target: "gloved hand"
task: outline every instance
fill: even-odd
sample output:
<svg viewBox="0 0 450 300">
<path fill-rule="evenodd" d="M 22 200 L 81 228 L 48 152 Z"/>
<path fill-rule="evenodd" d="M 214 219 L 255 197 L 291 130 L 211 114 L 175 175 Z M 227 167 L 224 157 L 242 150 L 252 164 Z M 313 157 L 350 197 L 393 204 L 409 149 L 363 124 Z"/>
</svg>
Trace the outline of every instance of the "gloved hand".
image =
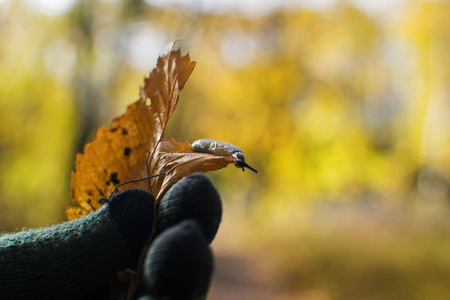
<svg viewBox="0 0 450 300">
<path fill-rule="evenodd" d="M 124 191 L 112 197 L 110 201 L 98 210 L 82 218 L 46 228 L 28 230 L 11 234 L 5 234 L 0 237 L 0 299 L 111 299 L 106 284 L 114 278 L 118 271 L 135 267 L 141 248 L 150 235 L 154 217 L 154 198 L 147 192 L 137 189 Z M 144 266 L 144 274 L 140 292 L 143 299 L 165 299 L 169 300 L 184 299 L 205 299 L 209 286 L 212 269 L 212 256 L 209 246 L 217 231 L 220 222 L 222 210 L 220 198 L 216 190 L 205 175 L 195 174 L 181 180 L 168 191 L 162 200 L 157 213 L 157 229 L 158 235 L 148 251 Z"/>
</svg>

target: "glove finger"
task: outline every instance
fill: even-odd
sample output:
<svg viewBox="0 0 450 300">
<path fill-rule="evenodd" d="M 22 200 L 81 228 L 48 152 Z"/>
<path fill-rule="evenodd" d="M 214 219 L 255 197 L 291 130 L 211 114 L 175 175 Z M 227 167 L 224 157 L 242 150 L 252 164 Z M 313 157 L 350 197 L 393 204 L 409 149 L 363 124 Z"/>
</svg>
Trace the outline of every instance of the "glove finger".
<svg viewBox="0 0 450 300">
<path fill-rule="evenodd" d="M 209 288 L 211 276 L 213 268 L 213 260 L 212 253 L 197 221 L 190 219 L 182 222 L 169 228 L 159 235 L 152 244 L 147 254 L 144 264 L 144 288 L 156 299 L 180 300 L 199 299 L 204 299 Z"/>
<path fill-rule="evenodd" d="M 157 232 L 158 234 L 170 227 L 186 219 L 195 219 L 200 226 L 208 242 L 211 243 L 215 236 L 218 230 L 222 215 L 222 205 L 220 197 L 217 191 L 209 179 L 203 174 L 197 173 L 184 178 L 175 184 L 166 194 L 161 201 L 158 209 L 157 218 Z"/>
<path fill-rule="evenodd" d="M 149 193 L 140 189 L 129 189 L 121 192 L 117 194 L 110 200 L 109 205 L 111 217 L 115 220 L 128 245 L 135 255 L 138 255 L 139 251 L 146 240 L 150 236 L 154 217 L 153 206 L 154 208 L 154 197 Z"/>
</svg>

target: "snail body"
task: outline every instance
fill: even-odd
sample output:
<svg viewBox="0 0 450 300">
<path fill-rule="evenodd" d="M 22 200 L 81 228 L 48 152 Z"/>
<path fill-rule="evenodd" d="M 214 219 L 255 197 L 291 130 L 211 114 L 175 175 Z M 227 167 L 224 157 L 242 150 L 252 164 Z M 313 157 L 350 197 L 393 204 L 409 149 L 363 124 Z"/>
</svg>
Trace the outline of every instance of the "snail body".
<svg viewBox="0 0 450 300">
<path fill-rule="evenodd" d="M 248 165 L 245 160 L 243 153 L 241 149 L 234 145 L 230 144 L 220 141 L 216 141 L 209 139 L 200 139 L 192 142 L 192 149 L 196 152 L 204 153 L 208 153 L 221 156 L 229 156 L 235 159 L 235 166 L 242 169 L 244 171 L 246 167 L 256 173 L 257 173 L 257 170 Z"/>
</svg>

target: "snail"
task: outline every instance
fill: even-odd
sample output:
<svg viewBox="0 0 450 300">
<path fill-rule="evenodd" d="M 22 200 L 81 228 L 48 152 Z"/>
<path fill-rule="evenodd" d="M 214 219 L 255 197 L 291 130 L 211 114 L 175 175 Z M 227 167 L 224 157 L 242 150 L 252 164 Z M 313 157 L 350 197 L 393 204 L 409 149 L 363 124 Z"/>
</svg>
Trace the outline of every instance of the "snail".
<svg viewBox="0 0 450 300">
<path fill-rule="evenodd" d="M 214 154 L 220 156 L 229 156 L 235 159 L 235 166 L 242 169 L 244 171 L 246 167 L 256 173 L 257 173 L 257 170 L 248 165 L 245 160 L 243 153 L 241 149 L 234 145 L 230 144 L 220 141 L 216 141 L 209 139 L 200 139 L 193 142 L 191 146 L 194 151 L 197 152 Z"/>
</svg>

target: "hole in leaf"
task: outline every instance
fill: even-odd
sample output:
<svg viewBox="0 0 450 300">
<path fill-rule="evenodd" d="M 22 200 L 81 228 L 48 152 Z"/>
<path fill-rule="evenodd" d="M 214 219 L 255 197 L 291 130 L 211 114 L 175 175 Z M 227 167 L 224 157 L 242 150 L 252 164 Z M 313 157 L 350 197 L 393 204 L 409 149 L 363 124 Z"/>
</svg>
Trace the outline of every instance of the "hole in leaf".
<svg viewBox="0 0 450 300">
<path fill-rule="evenodd" d="M 127 156 L 130 154 L 131 150 L 129 147 L 125 147 L 124 151 L 124 155 Z"/>
</svg>

